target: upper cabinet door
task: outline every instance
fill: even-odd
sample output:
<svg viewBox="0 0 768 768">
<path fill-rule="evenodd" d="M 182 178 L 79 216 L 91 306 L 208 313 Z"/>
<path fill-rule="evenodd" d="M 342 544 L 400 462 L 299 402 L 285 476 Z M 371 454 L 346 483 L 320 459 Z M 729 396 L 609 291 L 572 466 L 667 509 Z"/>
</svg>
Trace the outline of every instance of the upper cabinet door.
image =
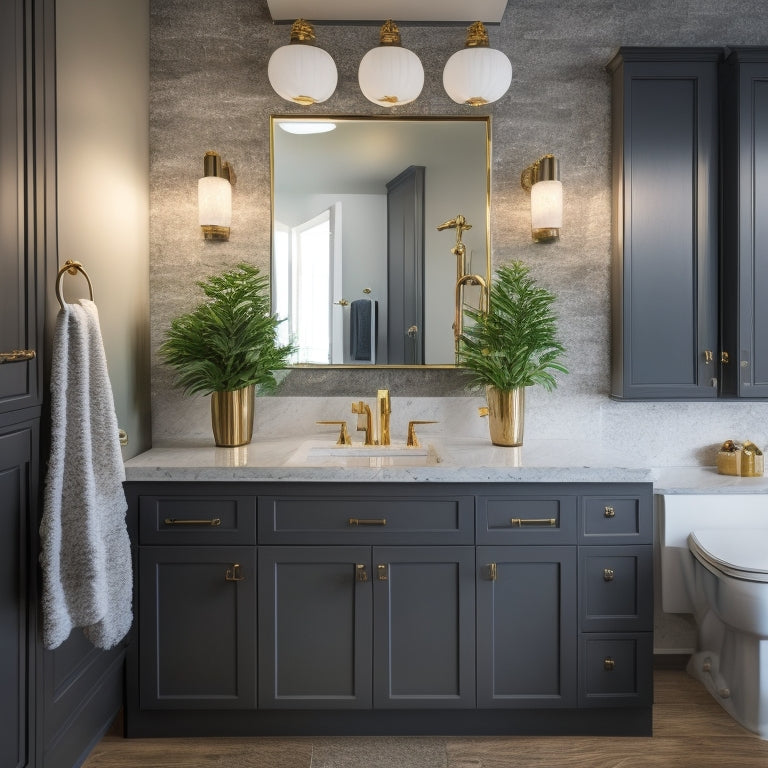
<svg viewBox="0 0 768 768">
<path fill-rule="evenodd" d="M 23 4 L 19 2 L 2 2 L 0 6 L 0 114 L 0 258 L 0 413 L 38 405 L 39 399 L 41 362 L 37 356 L 38 337 L 35 260 L 30 241 L 28 212 L 31 170 L 26 170 L 25 149 L 32 140 L 32 121 L 26 118 L 31 99 L 24 99 L 28 81 L 25 77 Z"/>
<path fill-rule="evenodd" d="M 745 398 L 768 397 L 768 49 L 736 49 L 727 59 L 723 80 L 724 171 L 722 280 L 723 349 L 729 362 L 723 366 L 723 394 Z"/>
<path fill-rule="evenodd" d="M 624 48 L 609 65 L 613 78 L 613 189 L 612 396 L 623 399 L 708 399 L 717 397 L 719 353 L 717 348 L 718 272 L 718 75 L 719 49 L 644 49 Z"/>
</svg>

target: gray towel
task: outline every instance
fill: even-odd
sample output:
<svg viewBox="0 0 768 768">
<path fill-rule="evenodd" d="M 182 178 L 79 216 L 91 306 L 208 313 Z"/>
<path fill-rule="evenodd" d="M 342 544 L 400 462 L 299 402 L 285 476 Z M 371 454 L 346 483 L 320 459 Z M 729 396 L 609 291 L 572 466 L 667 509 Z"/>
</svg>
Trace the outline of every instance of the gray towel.
<svg viewBox="0 0 768 768">
<path fill-rule="evenodd" d="M 67 639 L 73 627 L 82 627 L 86 636 L 96 647 L 108 649 L 120 642 L 131 627 L 132 569 L 130 543 L 125 521 L 127 505 L 122 485 L 125 475 L 120 451 L 117 422 L 96 306 L 92 301 L 81 300 L 79 304 L 68 304 L 59 312 L 54 333 L 51 378 L 51 448 L 44 492 L 43 514 L 40 531 L 41 547 L 43 643 L 47 649 L 56 648 Z"/>
<path fill-rule="evenodd" d="M 377 323 L 377 302 L 367 299 L 359 299 L 351 302 L 350 309 L 350 355 L 353 360 L 370 361 L 375 361 L 375 343 Z"/>
</svg>

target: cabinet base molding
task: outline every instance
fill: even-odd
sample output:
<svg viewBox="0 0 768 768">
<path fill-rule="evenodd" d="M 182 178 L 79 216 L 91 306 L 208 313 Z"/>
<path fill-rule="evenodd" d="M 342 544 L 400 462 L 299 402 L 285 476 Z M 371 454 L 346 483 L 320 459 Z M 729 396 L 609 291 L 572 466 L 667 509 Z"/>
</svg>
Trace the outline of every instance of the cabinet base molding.
<svg viewBox="0 0 768 768">
<path fill-rule="evenodd" d="M 415 736 L 471 735 L 582 736 L 652 736 L 652 707 L 577 709 L 462 710 L 320 711 L 286 711 L 270 710 L 236 711 L 147 711 L 133 712 L 126 718 L 125 733 L 128 738 L 183 737 L 316 736 L 378 736 L 382 735 Z"/>
</svg>

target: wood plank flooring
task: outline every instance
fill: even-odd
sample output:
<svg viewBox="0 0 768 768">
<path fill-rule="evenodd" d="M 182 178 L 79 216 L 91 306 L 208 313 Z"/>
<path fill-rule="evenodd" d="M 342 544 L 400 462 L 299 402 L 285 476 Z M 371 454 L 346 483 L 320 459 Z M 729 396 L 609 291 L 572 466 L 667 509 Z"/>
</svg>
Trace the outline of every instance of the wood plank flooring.
<svg viewBox="0 0 768 768">
<path fill-rule="evenodd" d="M 348 737 L 125 739 L 115 735 L 105 736 L 88 758 L 83 768 L 289 768 L 657 768 L 768 768 L 768 741 L 761 740 L 735 723 L 697 682 L 681 670 L 655 670 L 654 736 L 650 738 L 534 737 Z"/>
</svg>

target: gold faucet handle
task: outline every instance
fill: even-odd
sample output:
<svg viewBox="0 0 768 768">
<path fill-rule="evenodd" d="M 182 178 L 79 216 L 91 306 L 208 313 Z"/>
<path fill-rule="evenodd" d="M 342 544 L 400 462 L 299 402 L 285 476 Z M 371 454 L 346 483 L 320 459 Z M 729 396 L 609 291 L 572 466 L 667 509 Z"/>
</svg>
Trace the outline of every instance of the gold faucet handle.
<svg viewBox="0 0 768 768">
<path fill-rule="evenodd" d="M 413 420 L 408 422 L 407 439 L 407 446 L 414 447 L 420 447 L 420 443 L 416 434 L 415 427 L 417 425 L 438 423 L 437 421 L 429 420 Z"/>
<path fill-rule="evenodd" d="M 346 421 L 343 420 L 339 421 L 334 421 L 330 420 L 328 421 L 316 421 L 317 424 L 324 425 L 338 425 L 340 428 L 339 435 L 336 444 L 339 445 L 351 445 L 351 438 L 348 431 Z"/>
</svg>

